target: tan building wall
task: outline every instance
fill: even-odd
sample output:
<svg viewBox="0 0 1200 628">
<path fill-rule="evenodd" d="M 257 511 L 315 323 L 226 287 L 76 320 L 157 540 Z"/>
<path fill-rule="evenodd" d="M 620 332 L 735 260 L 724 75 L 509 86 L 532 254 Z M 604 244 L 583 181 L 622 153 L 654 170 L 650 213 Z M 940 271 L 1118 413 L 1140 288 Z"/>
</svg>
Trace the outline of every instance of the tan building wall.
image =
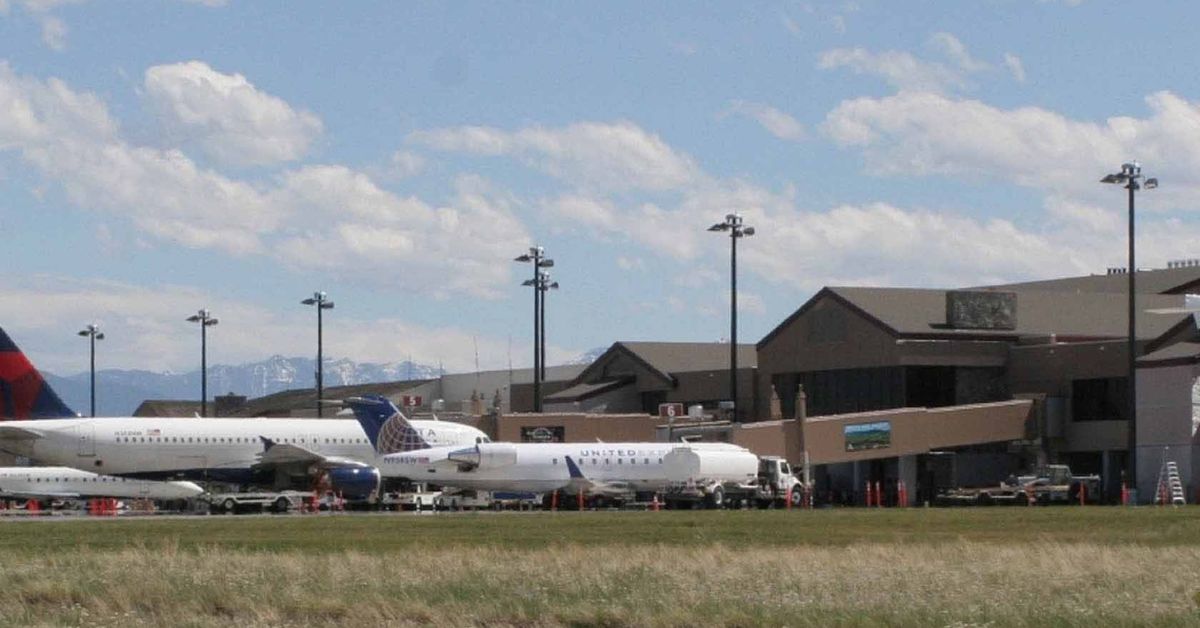
<svg viewBox="0 0 1200 628">
<path fill-rule="evenodd" d="M 935 449 L 1024 439 L 1033 403 L 1027 400 L 1012 401 L 931 409 L 911 408 L 821 417 L 805 421 L 804 436 L 811 464 L 824 464 L 893 457 L 925 453 Z M 891 425 L 891 443 L 888 447 L 858 451 L 846 451 L 844 429 L 848 425 L 878 422 L 889 421 Z"/>
<path fill-rule="evenodd" d="M 504 442 L 521 442 L 521 427 L 563 427 L 564 442 L 595 442 L 599 440 L 606 442 L 653 442 L 655 438 L 655 427 L 663 422 L 657 415 L 635 414 L 520 413 L 504 415 L 498 418 L 495 439 Z"/>
</svg>

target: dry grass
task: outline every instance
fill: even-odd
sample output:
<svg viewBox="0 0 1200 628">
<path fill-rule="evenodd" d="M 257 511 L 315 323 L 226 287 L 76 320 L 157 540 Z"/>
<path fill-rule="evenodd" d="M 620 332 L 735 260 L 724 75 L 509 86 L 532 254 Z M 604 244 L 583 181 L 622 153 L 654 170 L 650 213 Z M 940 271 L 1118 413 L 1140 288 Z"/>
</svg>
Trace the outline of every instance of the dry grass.
<svg viewBox="0 0 1200 628">
<path fill-rule="evenodd" d="M 1200 625 L 1200 548 L 1117 546 L 1083 543 L 1004 544 L 957 541 L 940 544 L 869 543 L 844 547 L 734 548 L 724 545 L 702 547 L 566 545 L 542 549 L 468 548 L 420 549 L 375 556 L 364 550 L 334 553 L 268 552 L 215 548 L 181 549 L 171 544 L 44 556 L 21 554 L 0 562 L 0 623 L 11 625 L 510 625 L 579 626 L 790 625 L 1035 626 Z"/>
</svg>

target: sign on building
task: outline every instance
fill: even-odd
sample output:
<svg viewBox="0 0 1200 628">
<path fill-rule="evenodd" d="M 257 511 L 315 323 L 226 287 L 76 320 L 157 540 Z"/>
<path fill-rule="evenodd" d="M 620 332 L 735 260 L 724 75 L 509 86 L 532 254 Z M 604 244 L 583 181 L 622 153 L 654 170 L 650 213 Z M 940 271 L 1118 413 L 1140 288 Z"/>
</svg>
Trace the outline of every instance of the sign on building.
<svg viewBox="0 0 1200 628">
<path fill-rule="evenodd" d="M 870 423 L 844 425 L 845 451 L 850 452 L 891 447 L 891 433 L 890 420 Z"/>
<path fill-rule="evenodd" d="M 679 418 L 685 415 L 684 404 L 680 403 L 663 403 L 659 405 L 659 416 L 666 418 Z"/>
<path fill-rule="evenodd" d="M 564 437 L 565 431 L 563 426 L 521 426 L 520 430 L 521 442 L 551 443 L 549 442 L 559 443 L 564 442 Z"/>
<path fill-rule="evenodd" d="M 402 406 L 412 408 L 421 406 L 422 402 L 422 396 L 418 395 L 401 395 Z"/>
</svg>

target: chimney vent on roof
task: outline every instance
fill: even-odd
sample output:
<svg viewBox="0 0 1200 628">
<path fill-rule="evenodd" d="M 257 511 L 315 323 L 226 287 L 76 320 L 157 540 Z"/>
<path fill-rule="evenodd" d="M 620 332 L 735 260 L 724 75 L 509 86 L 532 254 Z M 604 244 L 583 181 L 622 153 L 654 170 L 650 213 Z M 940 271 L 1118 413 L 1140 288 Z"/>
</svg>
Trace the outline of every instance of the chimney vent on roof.
<svg viewBox="0 0 1200 628">
<path fill-rule="evenodd" d="M 1127 267 L 1108 267 L 1107 270 L 1107 275 L 1118 275 L 1127 273 Z"/>
<path fill-rule="evenodd" d="M 1188 259 L 1183 259 L 1168 261 L 1167 268 L 1172 269 L 1195 267 L 1200 267 L 1200 259 L 1196 258 L 1190 258 Z"/>
<path fill-rule="evenodd" d="M 1016 330 L 1017 295 L 1013 292 L 960 290 L 946 292 L 946 323 L 948 327 L 956 329 L 1006 330 Z"/>
</svg>

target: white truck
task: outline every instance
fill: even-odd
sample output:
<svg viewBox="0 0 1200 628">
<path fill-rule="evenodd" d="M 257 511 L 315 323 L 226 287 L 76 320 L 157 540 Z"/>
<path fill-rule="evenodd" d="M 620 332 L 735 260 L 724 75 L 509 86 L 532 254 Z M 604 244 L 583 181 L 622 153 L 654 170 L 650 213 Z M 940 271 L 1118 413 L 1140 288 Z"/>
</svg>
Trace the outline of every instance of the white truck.
<svg viewBox="0 0 1200 628">
<path fill-rule="evenodd" d="M 730 456 L 714 456 L 708 451 L 702 458 L 691 455 L 687 450 L 675 450 L 667 456 L 679 455 L 680 460 L 663 460 L 670 470 L 674 464 L 684 479 L 664 492 L 664 503 L 669 508 L 689 508 L 699 505 L 710 509 L 728 508 L 786 506 L 789 498 L 794 506 L 801 506 L 804 496 L 802 482 L 794 476 L 788 462 L 781 457 L 771 456 L 756 458 L 757 473 L 745 473 L 740 481 L 725 479 L 695 479 L 700 478 L 728 478 L 734 476 L 730 472 L 736 467 L 743 467 L 748 463 L 739 452 L 729 452 Z"/>
</svg>

